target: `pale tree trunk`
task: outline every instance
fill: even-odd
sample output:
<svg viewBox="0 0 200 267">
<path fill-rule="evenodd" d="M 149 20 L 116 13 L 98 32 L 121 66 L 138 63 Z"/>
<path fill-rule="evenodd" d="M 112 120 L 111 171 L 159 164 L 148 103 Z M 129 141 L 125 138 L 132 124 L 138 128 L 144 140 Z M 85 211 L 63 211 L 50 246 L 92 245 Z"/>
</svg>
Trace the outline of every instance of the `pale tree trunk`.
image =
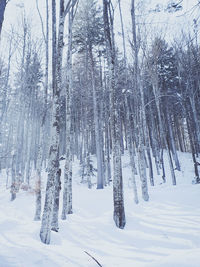
<svg viewBox="0 0 200 267">
<path fill-rule="evenodd" d="M 45 75 L 44 90 L 44 113 L 42 117 L 42 123 L 43 133 L 44 137 L 47 137 L 49 134 L 47 129 L 47 125 L 48 121 L 47 118 L 48 100 L 48 88 L 49 70 L 49 0 L 46 0 L 46 26 L 44 29 L 44 24 L 42 18 L 38 5 L 38 0 L 36 0 L 37 8 L 38 12 L 41 22 L 42 31 L 45 44 L 45 72 L 44 77 Z M 46 148 L 47 144 L 47 138 L 43 138 L 44 143 L 43 144 L 44 149 Z M 46 32 L 45 30 L 46 28 Z"/>
<path fill-rule="evenodd" d="M 103 0 L 103 6 L 104 28 L 108 60 L 108 64 L 110 77 L 110 81 L 109 86 L 111 98 L 110 97 L 111 103 L 111 119 L 112 141 L 113 163 L 113 193 L 114 209 L 113 218 L 115 222 L 116 226 L 122 229 L 124 228 L 126 223 L 124 207 L 123 187 L 122 170 L 121 156 L 120 137 L 119 113 L 118 111 L 116 99 L 117 99 L 116 95 L 115 72 L 115 51 L 114 44 L 113 21 L 113 17 L 110 12 L 110 4 L 105 0 Z M 110 20 L 111 23 L 109 23 L 109 18 Z"/>
<path fill-rule="evenodd" d="M 88 188 L 90 189 L 92 188 L 91 177 L 91 166 L 90 153 L 91 153 L 89 145 L 90 139 L 90 131 L 89 114 L 89 109 L 88 104 L 87 102 L 86 112 L 85 110 L 86 114 L 84 117 L 86 119 L 84 120 L 85 128 L 86 128 L 85 131 L 86 140 L 85 141 L 85 147 L 86 165 L 86 172 Z M 87 43 L 86 41 L 85 46 L 86 50 L 85 51 L 85 63 L 86 75 L 86 79 L 87 85 L 89 82 L 89 77 L 88 73 L 89 65 L 89 59 Z M 87 92 L 86 97 L 88 103 L 89 96 L 89 92 Z"/>
<path fill-rule="evenodd" d="M 94 117 L 95 135 L 96 146 L 97 164 L 97 189 L 103 189 L 104 182 L 103 171 L 103 166 L 102 164 L 103 162 L 101 150 L 101 131 L 100 127 L 97 101 L 97 95 L 95 82 L 94 63 L 92 51 L 92 50 L 91 46 L 89 49 L 89 53 L 91 62 L 91 75 L 92 85 L 93 103 Z"/>
<path fill-rule="evenodd" d="M 72 157 L 71 144 L 72 140 L 71 131 L 71 103 L 72 81 L 72 34 L 73 14 L 73 9 L 69 11 L 68 30 L 68 44 L 67 65 L 67 74 L 66 95 L 66 157 L 65 161 L 64 178 L 63 199 L 62 219 L 65 220 L 67 214 L 71 214 L 73 213 L 72 208 Z"/>
<path fill-rule="evenodd" d="M 65 11 L 64 4 L 65 0 L 60 0 L 60 5 L 59 24 L 58 33 L 57 52 L 56 56 L 57 58 L 57 71 L 56 75 L 57 83 L 57 89 L 59 93 L 59 97 L 62 89 L 62 62 L 63 56 L 64 36 L 64 27 L 65 17 L 64 13 Z M 60 177 L 61 173 L 59 169 L 58 169 L 56 173 L 55 182 L 54 202 L 53 212 L 52 225 L 52 230 L 57 231 L 58 231 L 59 227 L 58 226 L 58 218 L 59 204 L 60 184 Z M 59 137 L 59 147 L 60 145 L 60 135 Z M 60 132 L 60 128 L 59 126 L 59 130 Z M 60 98 L 59 101 L 60 103 Z"/>
<path fill-rule="evenodd" d="M 54 195 L 54 199 L 53 212 L 51 226 L 51 230 L 56 231 L 54 232 L 58 232 L 59 228 L 58 223 L 59 204 L 59 198 L 61 187 L 61 178 L 60 180 L 61 174 L 61 169 L 59 169 L 56 174 L 55 188 Z"/>
<path fill-rule="evenodd" d="M 105 81 L 104 96 L 105 94 L 104 107 L 105 112 L 104 119 L 104 123 L 105 131 L 104 129 L 105 135 L 105 143 L 104 141 L 105 147 L 105 182 L 110 185 L 111 177 L 111 172 L 110 155 L 110 143 L 111 143 L 109 131 L 110 123 L 109 125 L 110 107 L 109 103 L 110 101 L 109 95 L 107 91 L 108 90 L 107 86 L 106 79 L 104 79 Z"/>
<path fill-rule="evenodd" d="M 86 133 L 86 145 L 85 143 L 86 151 L 86 170 L 87 180 L 88 188 L 90 189 L 92 188 L 91 177 L 91 167 L 90 158 L 89 143 L 89 127 L 87 124 L 86 128 L 87 126 Z"/>
<path fill-rule="evenodd" d="M 104 104 L 103 97 L 104 99 L 103 86 L 102 72 L 101 61 L 101 56 L 99 57 L 100 67 L 100 85 L 99 90 L 100 88 L 99 96 L 97 100 L 99 99 L 99 119 L 100 137 L 100 147 L 101 155 L 102 163 L 101 161 L 102 169 L 102 173 L 103 185 L 105 186 L 107 185 L 106 178 L 106 171 L 105 154 L 105 148 L 104 144 L 105 142 L 103 130 L 104 118 Z"/>
<path fill-rule="evenodd" d="M 15 153 L 12 157 L 12 178 L 11 189 L 10 193 L 11 191 L 11 201 L 15 200 L 16 196 L 16 190 L 17 192 L 16 187 L 16 156 Z"/>
<path fill-rule="evenodd" d="M 42 145 L 43 141 L 42 134 L 40 131 L 40 139 L 38 148 L 37 163 L 36 173 L 37 173 L 36 181 L 35 185 L 36 203 L 36 208 L 34 220 L 37 221 L 39 221 L 41 218 L 41 180 L 42 162 Z"/>
<path fill-rule="evenodd" d="M 24 141 L 23 143 L 24 135 L 24 129 L 25 113 L 25 109 L 26 108 L 22 107 L 19 114 L 20 115 L 18 121 L 17 138 L 17 143 L 15 153 L 16 151 L 16 187 L 17 191 L 19 190 L 20 182 L 21 171 L 21 167 L 23 158 L 22 155 L 23 157 Z"/>
<path fill-rule="evenodd" d="M 125 39 L 124 26 L 122 13 L 121 6 L 121 0 L 118 0 L 119 9 L 120 17 L 121 26 L 122 34 L 123 46 L 124 60 L 124 64 L 126 68 L 127 65 L 126 50 L 126 44 Z M 127 74 L 126 77 L 127 79 Z"/>
<path fill-rule="evenodd" d="M 25 180 L 28 185 L 29 185 L 30 179 L 30 171 L 31 163 L 30 165 L 31 144 L 31 137 L 33 129 L 33 127 L 31 126 L 29 130 L 28 129 L 27 127 L 27 139 L 26 156 L 26 165 Z M 28 120 L 28 125 L 33 125 L 31 122 L 30 115 L 28 115 L 27 122 Z"/>
<path fill-rule="evenodd" d="M 9 52 L 8 59 L 7 72 L 5 80 L 5 84 L 2 89 L 3 89 L 3 93 L 1 90 L 0 97 L 0 107 L 1 105 L 0 112 L 0 143 L 2 143 L 2 135 L 1 133 L 3 129 L 2 129 L 4 119 L 5 121 L 7 120 L 6 115 L 7 117 L 7 112 L 9 104 L 9 102 L 8 98 L 9 92 L 8 88 L 9 88 L 10 71 L 11 63 L 12 51 L 13 33 L 12 31 L 12 34 L 10 38 L 9 45 Z M 1 158 L 0 160 L 0 172 L 1 170 Z M 0 153 L 1 155 L 2 150 L 1 146 L 0 149 Z"/>
<path fill-rule="evenodd" d="M 134 80 L 135 78 L 134 84 L 136 89 L 140 89 L 137 95 L 138 113 L 139 126 L 138 127 L 139 138 L 138 151 L 138 158 L 139 170 L 141 182 L 142 196 L 145 201 L 149 200 L 147 181 L 146 172 L 145 151 L 145 149 L 144 144 L 146 140 L 148 143 L 146 136 L 146 124 L 145 111 L 144 100 L 143 91 L 142 87 L 139 73 L 138 54 L 138 47 L 136 30 L 135 11 L 135 0 L 131 0 L 131 11 L 132 25 L 133 43 L 134 47 L 135 71 Z"/>
<path fill-rule="evenodd" d="M 46 54 L 44 55 L 46 56 L 45 61 L 45 83 L 44 87 L 45 91 L 44 108 L 44 113 L 42 117 L 41 125 L 41 129 L 39 137 L 39 143 L 37 161 L 37 166 L 36 170 L 37 174 L 35 187 L 36 199 L 36 208 L 34 220 L 38 222 L 41 218 L 41 195 L 42 197 L 41 190 L 41 175 L 43 159 L 43 148 L 44 148 L 46 144 L 46 140 L 45 135 L 46 128 L 45 128 L 47 120 L 46 119 L 47 107 L 48 87 L 48 78 L 49 50 L 49 15 L 48 4 L 48 0 L 46 0 L 46 35 L 45 35 L 43 27 L 43 23 L 41 15 L 38 6 L 38 0 L 36 1 L 39 15 L 41 19 L 42 28 L 45 45 Z"/>
<path fill-rule="evenodd" d="M 111 178 L 111 174 L 110 157 L 110 148 L 109 131 L 109 124 L 107 123 L 105 123 L 105 156 L 106 158 L 105 163 L 106 167 L 105 165 L 106 172 L 105 173 L 106 179 L 106 183 L 109 184 L 110 184 Z M 108 119 L 105 121 L 108 122 Z"/>
<path fill-rule="evenodd" d="M 48 91 L 49 81 L 48 83 L 49 77 L 49 0 L 46 0 L 46 30 L 45 43 L 45 84 L 44 86 L 45 90 L 45 97 L 44 104 L 45 102 L 43 119 L 42 123 L 45 139 L 43 143 L 43 159 L 45 156 L 45 165 L 46 163 L 46 156 L 48 152 L 49 139 L 48 138 L 49 134 L 48 129 L 50 126 L 50 119 L 49 121 L 47 116 L 48 112 Z"/>
<path fill-rule="evenodd" d="M 58 43 L 56 36 L 56 4 L 55 0 L 52 0 L 52 76 L 53 98 L 52 130 L 52 137 L 50 150 L 49 157 L 48 176 L 46 192 L 45 204 L 40 235 L 42 243 L 50 244 L 50 239 L 51 225 L 54 230 L 58 231 L 58 217 L 59 203 L 60 181 L 59 158 L 59 148 L 60 126 L 60 94 L 62 83 L 62 60 L 64 41 L 63 43 L 64 35 L 64 25 L 65 17 L 69 11 L 71 0 L 69 0 L 65 9 L 64 4 L 64 0 L 60 0 L 59 28 L 58 29 Z M 72 2 L 75 3 L 75 0 Z"/>
<path fill-rule="evenodd" d="M 59 124 L 59 116 L 60 114 L 59 109 L 59 105 L 60 93 L 58 89 L 57 83 L 56 70 L 57 64 L 56 60 L 57 56 L 56 49 L 56 5 L 55 0 L 52 0 L 52 77 L 53 99 L 52 125 L 51 140 L 51 145 L 49 155 L 48 177 L 46 189 L 46 193 L 45 202 L 40 233 L 40 237 L 42 242 L 46 244 L 50 244 L 51 222 L 52 224 L 53 209 L 55 193 L 55 184 L 56 176 L 59 171 L 59 131 L 60 133 Z"/>
<path fill-rule="evenodd" d="M 131 120 L 130 107 L 128 99 L 126 99 L 127 113 L 127 136 L 128 148 L 130 160 L 131 171 L 132 175 L 132 181 L 134 196 L 134 200 L 137 205 L 139 203 L 138 199 L 137 186 L 135 177 L 136 171 L 134 155 L 133 147 L 133 143 L 131 131 L 133 131 L 132 127 L 131 126 Z"/>
<path fill-rule="evenodd" d="M 59 27 L 58 39 L 57 50 L 57 82 L 58 92 L 60 93 L 62 89 L 62 62 L 63 56 L 64 36 L 64 28 L 65 16 L 67 15 L 66 11 L 64 7 L 64 0 L 60 0 L 60 6 Z M 53 215 L 52 224 L 52 230 L 57 231 L 58 231 L 59 227 L 58 226 L 58 221 L 59 201 L 59 196 L 61 188 L 60 175 L 61 177 L 61 170 L 59 169 L 56 174 L 55 186 L 54 201 Z M 68 191 L 72 186 L 70 184 L 72 180 L 70 178 L 72 167 L 71 169 L 70 154 L 71 152 L 69 148 L 69 158 L 66 157 L 66 160 L 69 160 L 69 167 L 68 187 Z M 66 128 L 67 134 L 71 135 L 70 134 L 70 117 L 68 117 L 66 122 L 67 130 Z M 69 49 L 72 50 L 72 47 L 70 43 L 69 45 Z M 66 142 L 68 142 L 69 140 L 69 145 L 70 147 L 70 139 L 68 140 L 67 138 Z M 69 193 L 71 195 L 72 193 L 72 189 Z M 71 23 L 68 27 L 72 27 Z M 72 37 L 69 36 L 69 41 Z M 66 104 L 70 104 L 69 102 L 67 103 L 66 101 Z M 68 4 L 71 2 L 69 0 Z M 68 86 L 71 87 L 71 84 Z M 66 169 L 66 164 L 65 167 Z M 66 171 L 65 174 L 66 176 Z M 68 195 L 67 198 L 69 197 Z"/>
<path fill-rule="evenodd" d="M 44 122 L 47 110 L 47 105 L 48 87 L 48 78 L 49 54 L 49 4 L 49 0 L 46 0 L 46 35 L 45 32 L 44 25 L 41 13 L 39 8 L 38 1 L 39 0 L 36 0 L 36 5 L 37 9 L 40 19 L 42 31 L 43 38 L 45 43 L 45 82 L 44 86 L 45 92 L 45 105 L 43 117 L 43 125 L 44 123 Z"/>
<path fill-rule="evenodd" d="M 49 10 L 48 0 L 46 0 L 46 37 L 45 41 L 46 47 L 45 64 L 45 112 L 47 112 L 47 108 L 48 94 L 48 84 L 49 68 L 49 12 L 48 8 Z"/>
</svg>

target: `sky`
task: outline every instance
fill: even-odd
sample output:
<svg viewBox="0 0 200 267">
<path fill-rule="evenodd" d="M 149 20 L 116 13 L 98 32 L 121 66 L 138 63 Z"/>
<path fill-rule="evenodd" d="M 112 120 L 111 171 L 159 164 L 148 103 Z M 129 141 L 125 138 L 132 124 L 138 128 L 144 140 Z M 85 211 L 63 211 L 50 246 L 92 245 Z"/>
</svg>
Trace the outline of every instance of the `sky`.
<svg viewBox="0 0 200 267">
<path fill-rule="evenodd" d="M 138 26 L 145 31 L 148 36 L 149 40 L 153 40 L 155 36 L 162 35 L 169 43 L 175 39 L 181 40 L 182 31 L 191 32 L 191 36 L 194 34 L 193 27 L 193 19 L 197 18 L 198 8 L 194 9 L 192 7 L 197 4 L 197 0 L 183 0 L 183 10 L 175 13 L 163 12 L 170 0 L 136 0 L 136 7 L 137 5 L 136 16 Z M 1 48 L 1 54 L 6 53 L 8 45 L 5 41 L 9 35 L 11 27 L 11 25 L 14 26 L 15 31 L 19 32 L 22 15 L 24 12 L 31 22 L 33 34 L 38 38 L 42 38 L 41 29 L 41 25 L 36 6 L 36 0 L 10 0 L 6 9 L 3 27 L 2 36 Z M 121 0 L 122 11 L 123 15 L 124 25 L 127 45 L 128 44 L 128 40 L 131 35 L 131 21 L 130 10 L 131 0 Z M 117 0 L 113 0 L 113 5 L 115 8 L 115 36 L 118 47 L 122 50 L 122 44 L 121 27 L 118 7 L 117 4 Z M 45 20 L 45 0 L 38 0 L 40 10 Z M 149 10 L 155 9 L 155 8 L 158 3 L 164 9 L 157 13 L 149 13 Z M 56 0 L 57 8 L 59 7 L 59 0 Z M 97 0 L 101 4 L 103 0 Z M 49 5 L 51 5 L 51 1 L 49 0 Z"/>
<path fill-rule="evenodd" d="M 194 13 L 191 14 L 187 13 L 197 2 L 197 0 L 183 0 L 183 11 L 177 12 L 174 14 L 166 13 L 168 12 L 153 13 L 149 15 L 148 11 L 155 8 L 156 4 L 160 4 L 164 9 L 170 0 L 136 0 L 136 6 L 141 6 L 143 7 L 136 11 L 138 21 L 144 20 L 148 23 L 152 22 L 156 27 L 160 28 L 159 24 L 164 26 L 164 24 L 168 25 L 168 29 L 166 30 L 169 34 L 171 30 L 169 25 L 173 25 L 173 30 L 178 27 L 184 27 L 191 23 L 192 19 L 195 15 Z M 24 10 L 27 16 L 32 20 L 33 26 L 38 29 L 41 28 L 39 19 L 36 8 L 36 0 L 10 0 L 7 6 L 5 14 L 4 29 L 4 35 L 9 29 L 11 24 L 16 25 L 20 17 Z M 121 4 L 122 8 L 124 22 L 126 29 L 130 24 L 130 8 L 131 0 L 121 0 Z M 117 0 L 113 0 L 113 5 L 115 8 L 115 20 L 118 28 L 119 26 L 119 14 L 117 4 Z M 45 16 L 45 0 L 38 0 L 41 12 Z M 57 8 L 59 5 L 59 0 L 56 0 Z M 101 4 L 103 0 L 97 0 Z M 51 1 L 49 0 L 49 5 L 51 5 Z"/>
</svg>

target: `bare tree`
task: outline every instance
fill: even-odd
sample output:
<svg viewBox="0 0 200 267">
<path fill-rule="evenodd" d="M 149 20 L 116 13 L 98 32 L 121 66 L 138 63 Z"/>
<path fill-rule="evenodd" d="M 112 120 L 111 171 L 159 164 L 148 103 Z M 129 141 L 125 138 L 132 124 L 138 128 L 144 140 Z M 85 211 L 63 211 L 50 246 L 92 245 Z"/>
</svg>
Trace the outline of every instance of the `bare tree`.
<svg viewBox="0 0 200 267">
<path fill-rule="evenodd" d="M 113 216 L 116 226 L 123 229 L 126 223 L 124 207 L 123 189 L 122 168 L 121 157 L 120 136 L 120 132 L 119 117 L 117 101 L 116 88 L 116 79 L 115 72 L 116 74 L 115 63 L 116 59 L 114 38 L 113 25 L 113 19 L 114 19 L 111 9 L 112 11 L 111 1 L 103 0 L 103 8 L 104 28 L 106 43 L 108 62 L 109 72 L 110 78 L 109 76 L 110 82 L 109 87 L 111 98 L 111 124 L 112 136 L 113 158 L 113 167 L 114 165 L 113 174 L 113 192 L 114 208 L 114 212 Z"/>
<path fill-rule="evenodd" d="M 42 242 L 46 244 L 50 244 L 50 238 L 51 226 L 53 214 L 53 210 L 55 191 L 56 177 L 59 170 L 59 131 L 60 133 L 59 124 L 59 105 L 60 93 L 58 89 L 57 78 L 58 80 L 57 73 L 57 50 L 56 21 L 56 4 L 55 0 L 52 0 L 52 80 L 53 98 L 52 131 L 52 137 L 50 150 L 49 155 L 48 177 L 46 191 L 45 203 L 44 210 L 42 218 L 42 223 L 40 233 L 40 237 Z M 62 0 L 59 2 L 62 9 L 64 5 Z"/>
<path fill-rule="evenodd" d="M 137 102 L 138 108 L 137 112 L 139 123 L 138 129 L 139 137 L 138 153 L 139 169 L 141 182 L 142 194 L 144 200 L 147 201 L 149 200 L 147 181 L 146 172 L 145 153 L 145 149 L 144 144 L 146 140 L 146 122 L 145 113 L 144 98 L 141 80 L 140 77 L 139 65 L 138 58 L 139 49 L 139 45 L 137 41 L 136 21 L 135 18 L 135 0 L 131 0 L 131 8 L 132 28 L 133 40 L 134 58 L 135 62 L 134 63 L 134 84 L 135 90 L 138 90 L 137 95 Z"/>
<path fill-rule="evenodd" d="M 64 0 L 60 0 L 59 26 L 58 29 L 58 39 L 56 32 L 56 4 L 55 0 L 52 0 L 52 78 L 53 100 L 52 128 L 52 137 L 50 150 L 49 155 L 48 178 L 47 182 L 45 203 L 40 234 L 41 241 L 46 244 L 50 244 L 50 235 L 51 229 L 58 231 L 58 214 L 59 204 L 58 200 L 60 187 L 60 181 L 59 158 L 59 147 L 60 125 L 60 94 L 62 83 L 62 61 L 63 51 L 64 41 L 63 43 L 64 35 L 64 26 L 65 18 L 74 2 L 69 0 L 65 8 Z"/>
</svg>

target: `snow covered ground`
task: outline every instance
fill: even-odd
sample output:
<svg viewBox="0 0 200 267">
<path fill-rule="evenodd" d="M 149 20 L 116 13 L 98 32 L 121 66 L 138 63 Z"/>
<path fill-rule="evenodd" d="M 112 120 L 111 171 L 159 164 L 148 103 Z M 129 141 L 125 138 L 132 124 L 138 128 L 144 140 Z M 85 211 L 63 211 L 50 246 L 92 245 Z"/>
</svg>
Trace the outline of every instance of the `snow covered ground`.
<svg viewBox="0 0 200 267">
<path fill-rule="evenodd" d="M 5 175 L 1 173 L 0 184 L 0 267 L 31 267 L 35 266 L 44 267 L 69 267 L 73 266 L 90 267 L 98 266 L 96 262 L 86 253 L 88 253 L 98 260 L 101 265 L 107 267 L 174 267 L 181 266 L 200 267 L 200 185 L 193 185 L 193 168 L 190 154 L 180 154 L 182 171 L 177 173 L 177 186 L 171 186 L 170 174 L 166 184 L 161 184 L 161 177 L 156 177 L 156 187 L 149 187 L 150 195 L 150 202 L 145 202 L 140 198 L 140 202 L 137 206 L 133 200 L 130 170 L 127 155 L 123 159 L 123 164 L 125 203 L 125 207 L 127 223 L 124 231 L 116 228 L 112 219 L 112 186 L 108 187 L 103 190 L 87 189 L 86 184 L 80 184 L 79 169 L 78 161 L 74 163 L 73 170 L 73 208 L 74 214 L 70 215 L 66 221 L 60 221 L 60 233 L 52 233 L 51 245 L 45 245 L 41 243 L 39 238 L 40 222 L 33 222 L 35 207 L 35 197 L 33 192 L 19 191 L 16 201 L 10 202 L 9 189 L 5 190 Z"/>
</svg>

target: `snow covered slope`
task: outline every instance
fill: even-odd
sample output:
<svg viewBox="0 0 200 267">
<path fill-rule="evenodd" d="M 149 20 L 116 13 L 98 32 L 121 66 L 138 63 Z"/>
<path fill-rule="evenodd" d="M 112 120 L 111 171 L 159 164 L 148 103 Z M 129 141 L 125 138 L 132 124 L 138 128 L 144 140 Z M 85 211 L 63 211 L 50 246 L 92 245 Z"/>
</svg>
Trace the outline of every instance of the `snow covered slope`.
<svg viewBox="0 0 200 267">
<path fill-rule="evenodd" d="M 167 184 L 161 184 L 161 177 L 157 177 L 156 186 L 150 189 L 150 201 L 146 203 L 140 199 L 139 205 L 134 205 L 132 188 L 130 180 L 130 171 L 127 155 L 123 159 L 123 168 L 125 199 L 125 207 L 127 224 L 124 230 L 116 229 L 112 219 L 112 186 L 101 190 L 96 190 L 94 185 L 92 190 L 87 189 L 86 184 L 80 184 L 79 169 L 78 161 L 73 164 L 73 181 L 74 214 L 69 216 L 67 221 L 60 221 L 60 233 L 52 233 L 51 245 L 45 245 L 41 243 L 39 238 L 40 222 L 33 222 L 35 198 L 33 193 L 20 191 L 15 202 L 10 202 L 9 190 L 5 190 L 5 176 L 1 174 L 0 185 L 0 267 L 75 267 L 94 267 L 98 265 L 87 253 L 95 258 L 105 267 L 176 267 L 180 266 L 195 267 L 200 267 L 200 185 L 192 185 L 193 173 L 191 156 L 187 154 L 180 154 L 182 172 L 176 173 L 178 186 L 173 187 L 169 175 Z M 43 172 L 43 178 L 47 175 Z M 139 180 L 137 180 L 138 185 L 139 189 Z"/>
</svg>

